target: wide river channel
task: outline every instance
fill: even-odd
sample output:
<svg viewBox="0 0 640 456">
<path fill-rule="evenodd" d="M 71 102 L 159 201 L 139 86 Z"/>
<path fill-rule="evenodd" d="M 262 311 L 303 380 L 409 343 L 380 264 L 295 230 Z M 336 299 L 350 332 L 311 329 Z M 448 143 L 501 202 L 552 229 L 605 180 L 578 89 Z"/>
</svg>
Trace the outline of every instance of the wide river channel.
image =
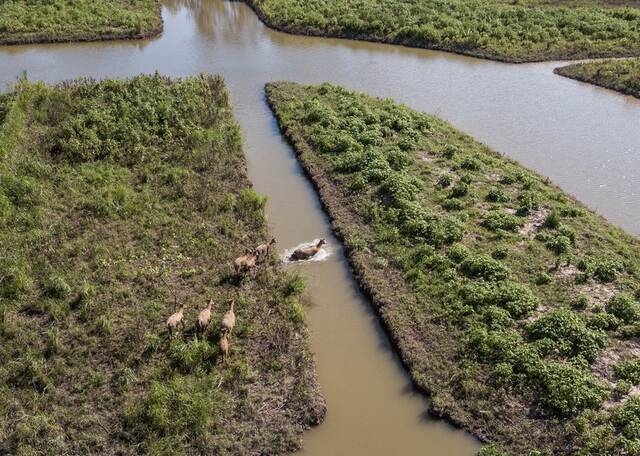
<svg viewBox="0 0 640 456">
<path fill-rule="evenodd" d="M 324 456 L 387 456 L 391 455 L 472 456 L 480 446 L 472 436 L 428 415 L 428 399 L 415 391 L 369 305 L 352 278 L 342 250 L 331 233 L 330 224 L 321 209 L 317 196 L 303 175 L 289 146 L 283 141 L 264 98 L 263 87 L 267 81 L 288 80 L 305 83 L 330 82 L 403 102 L 414 108 L 440 116 L 495 149 L 546 176 L 593 209 L 633 234 L 640 235 L 640 101 L 554 75 L 552 71 L 559 63 L 509 65 L 439 52 L 370 43 L 286 35 L 266 28 L 245 4 L 218 0 L 164 0 L 165 31 L 161 37 L 147 41 L 15 46 L 0 47 L 0 90 L 7 90 L 24 70 L 30 79 L 52 82 L 83 76 L 123 78 L 156 71 L 171 76 L 186 76 L 203 72 L 223 74 L 232 95 L 235 113 L 243 128 L 250 177 L 257 191 L 269 197 L 268 216 L 280 250 L 319 237 L 326 237 L 333 254 L 326 260 L 299 267 L 308 280 L 312 302 L 308 320 L 321 383 L 329 409 L 326 422 L 305 434 L 303 455 Z"/>
</svg>

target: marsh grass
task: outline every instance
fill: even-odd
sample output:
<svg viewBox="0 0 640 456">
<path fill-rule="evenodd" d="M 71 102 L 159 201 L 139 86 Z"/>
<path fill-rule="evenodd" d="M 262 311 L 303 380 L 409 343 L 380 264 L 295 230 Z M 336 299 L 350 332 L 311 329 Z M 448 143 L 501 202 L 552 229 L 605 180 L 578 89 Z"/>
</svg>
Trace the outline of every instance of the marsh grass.
<svg viewBox="0 0 640 456">
<path fill-rule="evenodd" d="M 360 39 L 442 50 L 508 62 L 515 62 L 602 57 L 635 56 L 640 55 L 640 11 L 636 2 L 578 1 L 548 1 L 526 0 L 510 1 L 488 0 L 452 0 L 448 1 L 428 0 L 357 0 L 346 2 L 339 0 L 246 0 L 270 26 L 292 33 Z"/>
<path fill-rule="evenodd" d="M 557 68 L 555 72 L 563 76 L 596 85 L 640 98 L 640 59 L 626 59 L 624 60 L 614 60 L 575 64 Z"/>
<path fill-rule="evenodd" d="M 371 297 L 416 384 L 431 395 L 432 410 L 496 445 L 481 454 L 575 454 L 588 455 L 617 454 L 640 445 L 635 434 L 622 432 L 614 416 L 640 420 L 636 406 L 616 412 L 630 391 L 616 377 L 611 359 L 630 356 L 640 348 L 637 339 L 640 279 L 640 242 L 586 208 L 544 178 L 503 157 L 435 117 L 420 113 L 388 100 L 377 99 L 328 84 L 308 86 L 282 82 L 267 85 L 267 96 L 281 127 L 317 188 L 339 236 L 343 239 L 358 280 Z M 625 379 L 633 379 L 629 368 L 619 370 Z M 452 200 L 460 202 L 453 212 L 445 203 Z"/>
<path fill-rule="evenodd" d="M 162 29 L 162 19 L 160 13 L 160 5 L 158 0 L 111 0 L 101 1 L 79 0 L 51 0 L 47 1 L 31 0 L 9 0 L 0 2 L 0 44 L 16 44 L 44 42 L 79 41 L 90 41 L 108 39 L 128 39 L 148 37 L 159 34 Z"/>
<path fill-rule="evenodd" d="M 318 389 L 299 300 L 303 287 L 300 278 L 284 274 L 274 257 L 242 281 L 232 275 L 231 261 L 247 247 L 264 241 L 269 235 L 264 216 L 265 199 L 252 190 L 246 174 L 239 127 L 234 119 L 222 79 L 204 76 L 172 80 L 156 75 L 121 81 L 75 80 L 54 87 L 20 80 L 12 95 L 3 97 L 5 117 L 0 130 L 0 397 L 0 453 L 22 455 L 49 454 L 280 454 L 299 448 L 302 429 L 322 419 L 324 405 Z M 228 365 L 220 365 L 218 322 L 235 296 L 238 320 Z M 163 322 L 175 310 L 174 303 L 185 304 L 186 331 L 169 340 Z M 208 336 L 196 341 L 192 324 L 211 297 L 215 302 Z"/>
</svg>

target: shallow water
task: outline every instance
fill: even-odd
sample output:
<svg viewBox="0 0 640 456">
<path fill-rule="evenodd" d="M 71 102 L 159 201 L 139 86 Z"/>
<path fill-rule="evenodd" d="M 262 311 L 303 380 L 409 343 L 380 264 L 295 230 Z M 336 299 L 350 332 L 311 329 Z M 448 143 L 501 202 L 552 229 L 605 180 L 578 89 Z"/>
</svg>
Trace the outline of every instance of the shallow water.
<svg viewBox="0 0 640 456">
<path fill-rule="evenodd" d="M 413 389 L 376 318 L 352 278 L 339 243 L 332 237 L 329 223 L 289 147 L 283 141 L 264 99 L 263 83 L 284 79 L 307 83 L 331 82 L 404 102 L 415 108 L 436 114 L 499 151 L 542 173 L 615 223 L 640 235 L 640 101 L 554 75 L 551 71 L 557 64 L 508 65 L 438 52 L 368 43 L 285 35 L 266 28 L 245 4 L 210 0 L 166 0 L 164 9 L 165 31 L 161 37 L 147 41 L 0 47 L 0 83 L 7 86 L 26 70 L 30 79 L 51 82 L 82 76 L 101 77 L 125 77 L 157 71 L 175 77 L 203 72 L 220 73 L 226 78 L 245 137 L 250 177 L 257 191 L 269 196 L 268 215 L 280 250 L 325 236 L 332 252 L 324 261 L 292 265 L 307 276 L 313 303 L 308 318 L 321 383 L 329 408 L 326 422 L 305 434 L 305 455 L 386 456 L 395 453 L 406 455 L 473 455 L 479 445 L 471 436 L 427 415 L 427 400 Z"/>
</svg>

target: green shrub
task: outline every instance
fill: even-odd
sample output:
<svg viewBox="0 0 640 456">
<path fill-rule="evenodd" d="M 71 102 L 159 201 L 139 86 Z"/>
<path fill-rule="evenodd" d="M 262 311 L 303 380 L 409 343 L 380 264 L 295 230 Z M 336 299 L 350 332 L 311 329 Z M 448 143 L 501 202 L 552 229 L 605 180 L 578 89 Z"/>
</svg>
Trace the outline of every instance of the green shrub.
<svg viewBox="0 0 640 456">
<path fill-rule="evenodd" d="M 558 255 L 568 253 L 571 248 L 572 242 L 568 237 L 561 235 L 557 236 L 553 236 L 546 244 L 548 248 Z"/>
<path fill-rule="evenodd" d="M 621 362 L 614 367 L 615 372 L 618 378 L 629 382 L 634 385 L 640 385 L 640 359 L 632 359 Z"/>
<path fill-rule="evenodd" d="M 542 410 L 551 416 L 565 417 L 577 414 L 587 409 L 597 409 L 608 394 L 607 388 L 602 384 L 587 370 L 562 362 L 547 362 L 544 369 L 540 374 L 539 386 L 540 392 L 538 403 Z"/>
<path fill-rule="evenodd" d="M 457 263 L 462 262 L 466 258 L 471 255 L 470 251 L 465 245 L 461 244 L 455 244 L 449 249 L 448 253 L 448 257 L 453 261 Z"/>
<path fill-rule="evenodd" d="M 527 190 L 520 193 L 518 197 L 518 204 L 519 202 L 518 213 L 520 215 L 526 215 L 533 211 L 538 209 L 541 201 L 541 195 L 536 191 Z"/>
<path fill-rule="evenodd" d="M 636 322 L 640 319 L 640 303 L 637 302 L 632 295 L 626 294 L 616 294 L 607 302 L 607 312 L 611 313 L 624 322 L 629 324 Z"/>
<path fill-rule="evenodd" d="M 482 313 L 482 319 L 489 329 L 494 330 L 504 329 L 509 328 L 513 324 L 513 320 L 510 313 L 505 309 L 492 305 L 488 305 Z"/>
<path fill-rule="evenodd" d="M 560 215 L 557 210 L 552 210 L 545 218 L 544 223 L 543 221 L 543 226 L 548 229 L 556 229 L 560 227 Z"/>
<path fill-rule="evenodd" d="M 499 446 L 495 445 L 490 445 L 484 447 L 480 449 L 476 455 L 477 456 L 508 456 L 507 453 L 506 453 L 501 450 Z"/>
<path fill-rule="evenodd" d="M 598 330 L 607 331 L 612 331 L 616 330 L 620 326 L 620 322 L 617 317 L 613 315 L 608 313 L 601 312 L 599 313 L 595 313 L 589 316 L 586 323 L 587 327 Z"/>
<path fill-rule="evenodd" d="M 611 416 L 611 420 L 614 426 L 628 439 L 640 439 L 640 398 L 636 397 L 631 397 L 621 406 L 615 409 L 614 410 Z"/>
<path fill-rule="evenodd" d="M 442 175 L 438 178 L 437 185 L 441 188 L 445 188 L 449 187 L 452 183 L 452 178 L 449 174 L 446 174 Z"/>
<path fill-rule="evenodd" d="M 509 271 L 508 267 L 487 255 L 476 255 L 467 257 L 460 265 L 460 270 L 467 275 L 474 278 L 482 278 L 491 281 L 498 281 L 507 279 L 509 275 Z"/>
<path fill-rule="evenodd" d="M 538 303 L 538 299 L 529 288 L 516 282 L 506 281 L 505 282 L 489 283 L 471 283 L 462 288 L 461 293 L 464 303 L 474 307 L 483 307 L 493 305 L 504 309 L 508 311 L 513 318 L 522 318 L 535 309 Z"/>
<path fill-rule="evenodd" d="M 442 153 L 444 157 L 448 159 L 452 159 L 455 155 L 459 153 L 459 146 L 449 144 L 444 147 L 444 149 Z"/>
<path fill-rule="evenodd" d="M 507 193 L 502 189 L 498 188 L 492 188 L 488 193 L 486 197 L 487 201 L 500 203 L 509 201 L 509 197 Z"/>
<path fill-rule="evenodd" d="M 482 225 L 492 231 L 502 230 L 509 231 L 517 231 L 522 226 L 523 222 L 521 218 L 501 210 L 489 211 L 482 221 Z"/>
<path fill-rule="evenodd" d="M 582 310 L 586 309 L 589 303 L 589 298 L 587 295 L 583 294 L 579 294 L 572 302 L 571 306 L 576 309 L 581 310 Z"/>
<path fill-rule="evenodd" d="M 594 277 L 602 282 L 611 282 L 615 280 L 618 272 L 619 272 L 623 269 L 623 265 L 619 261 L 613 260 L 603 260 L 596 263 L 595 268 L 593 274 Z"/>
<path fill-rule="evenodd" d="M 473 157 L 465 157 L 460 163 L 460 167 L 463 169 L 472 171 L 476 171 L 482 168 L 482 163 L 477 158 Z"/>
<path fill-rule="evenodd" d="M 504 259 L 508 257 L 509 255 L 509 247 L 505 245 L 501 245 L 496 248 L 492 253 L 492 257 L 499 260 L 500 259 Z"/>
<path fill-rule="evenodd" d="M 461 200 L 457 199 L 448 199 L 444 201 L 443 201 L 441 205 L 443 209 L 444 209 L 448 211 L 458 211 L 462 209 L 463 208 L 463 204 Z"/>
<path fill-rule="evenodd" d="M 453 198 L 461 198 L 465 196 L 469 193 L 470 189 L 470 188 L 469 184 L 464 182 L 460 181 L 453 186 L 450 193 L 450 197 Z"/>
<path fill-rule="evenodd" d="M 607 340 L 605 335 L 601 332 L 587 328 L 583 320 L 573 311 L 561 308 L 548 311 L 527 327 L 527 335 L 532 340 L 541 340 L 545 339 L 553 342 L 552 347 L 564 356 L 574 357 L 580 355 L 590 362 L 595 359 L 599 350 L 606 345 Z"/>
</svg>

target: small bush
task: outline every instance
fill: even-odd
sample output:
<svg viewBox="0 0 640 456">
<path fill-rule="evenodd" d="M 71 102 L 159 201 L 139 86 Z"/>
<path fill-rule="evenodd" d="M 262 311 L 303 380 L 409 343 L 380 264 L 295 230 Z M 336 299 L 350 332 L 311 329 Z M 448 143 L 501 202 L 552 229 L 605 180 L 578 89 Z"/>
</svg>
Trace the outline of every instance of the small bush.
<svg viewBox="0 0 640 456">
<path fill-rule="evenodd" d="M 640 439 L 640 397 L 630 397 L 624 404 L 613 411 L 611 420 L 613 425 L 628 439 Z"/>
<path fill-rule="evenodd" d="M 509 275 L 509 271 L 508 267 L 487 255 L 478 255 L 476 256 L 470 256 L 463 261 L 460 266 L 461 271 L 467 275 L 474 278 L 482 278 L 491 281 L 498 281 L 507 279 Z"/>
<path fill-rule="evenodd" d="M 634 323 L 640 319 L 640 304 L 634 298 L 634 297 L 628 294 L 619 294 L 612 297 L 607 304 L 606 310 L 624 322 L 628 324 Z"/>
<path fill-rule="evenodd" d="M 454 145 L 446 145 L 442 153 L 444 157 L 448 159 L 452 159 L 455 155 L 459 153 L 459 149 L 458 146 Z"/>
<path fill-rule="evenodd" d="M 492 202 L 500 203 L 509 201 L 509 197 L 507 193 L 503 190 L 499 188 L 492 188 L 488 193 L 486 197 L 486 200 Z"/>
<path fill-rule="evenodd" d="M 596 263 L 595 268 L 593 274 L 594 278 L 606 283 L 611 282 L 615 280 L 618 272 L 619 272 L 623 269 L 623 265 L 619 261 L 613 260 L 604 260 Z"/>
<path fill-rule="evenodd" d="M 457 263 L 461 262 L 469 256 L 472 255 L 470 251 L 467 247 L 462 244 L 455 244 L 449 249 L 448 256 L 451 260 Z"/>
<path fill-rule="evenodd" d="M 574 357 L 580 355 L 590 362 L 595 359 L 599 350 L 606 345 L 607 337 L 601 332 L 587 328 L 583 320 L 573 311 L 561 308 L 548 311 L 527 327 L 528 337 L 533 340 L 548 340 L 552 342 L 552 347 L 564 356 Z"/>
<path fill-rule="evenodd" d="M 613 315 L 608 313 L 601 312 L 599 313 L 595 313 L 589 316 L 586 323 L 587 327 L 593 329 L 605 331 L 614 331 L 619 327 L 620 323 L 619 319 Z"/>
<path fill-rule="evenodd" d="M 491 253 L 492 257 L 499 260 L 499 259 L 503 259 L 507 258 L 509 254 L 509 250 L 508 246 L 504 245 L 498 247 Z"/>
<path fill-rule="evenodd" d="M 608 394 L 607 388 L 596 379 L 590 372 L 567 363 L 557 362 L 548 362 L 540 375 L 539 386 L 540 390 L 539 405 L 548 415 L 563 417 L 574 415 L 584 410 L 598 408 Z"/>
<path fill-rule="evenodd" d="M 438 178 L 437 185 L 441 188 L 445 188 L 449 187 L 452 183 L 452 177 L 448 174 L 444 174 Z"/>
<path fill-rule="evenodd" d="M 460 167 L 463 169 L 473 171 L 481 170 L 482 164 L 477 158 L 473 157 L 465 157 L 460 163 Z"/>
<path fill-rule="evenodd" d="M 556 229 L 560 227 L 560 222 L 561 222 L 559 213 L 556 210 L 552 210 L 545 218 L 544 223 L 543 221 L 543 226 L 548 229 Z"/>
<path fill-rule="evenodd" d="M 561 235 L 553 237 L 546 243 L 547 247 L 551 250 L 557 255 L 568 253 L 570 251 L 572 243 L 568 237 Z"/>
<path fill-rule="evenodd" d="M 586 309 L 589 303 L 589 298 L 587 295 L 583 294 L 579 294 L 572 302 L 571 306 L 575 309 L 582 310 Z"/>
<path fill-rule="evenodd" d="M 482 221 L 482 225 L 492 231 L 502 230 L 509 231 L 517 231 L 522 225 L 522 219 L 516 216 L 500 210 L 496 210 L 488 213 Z"/>
<path fill-rule="evenodd" d="M 541 201 L 541 197 L 539 193 L 535 191 L 528 190 L 522 192 L 518 197 L 519 206 L 518 209 L 518 215 L 526 215 L 533 211 L 538 209 Z"/>
<path fill-rule="evenodd" d="M 463 207 L 463 202 L 458 199 L 447 199 L 441 204 L 442 208 L 448 211 L 458 211 L 462 209 Z"/>
<path fill-rule="evenodd" d="M 632 359 L 623 362 L 619 364 L 614 367 L 615 372 L 618 378 L 629 382 L 634 385 L 640 385 L 640 359 Z"/>
<path fill-rule="evenodd" d="M 462 298 L 465 304 L 475 307 L 495 305 L 508 311 L 513 318 L 522 318 L 537 307 L 538 299 L 529 288 L 516 282 L 506 281 L 505 282 L 489 283 L 472 283 L 465 286 L 461 291 Z"/>
<path fill-rule="evenodd" d="M 467 183 L 460 181 L 453 186 L 450 193 L 450 197 L 453 198 L 460 198 L 465 196 L 469 193 L 470 187 Z"/>
</svg>

